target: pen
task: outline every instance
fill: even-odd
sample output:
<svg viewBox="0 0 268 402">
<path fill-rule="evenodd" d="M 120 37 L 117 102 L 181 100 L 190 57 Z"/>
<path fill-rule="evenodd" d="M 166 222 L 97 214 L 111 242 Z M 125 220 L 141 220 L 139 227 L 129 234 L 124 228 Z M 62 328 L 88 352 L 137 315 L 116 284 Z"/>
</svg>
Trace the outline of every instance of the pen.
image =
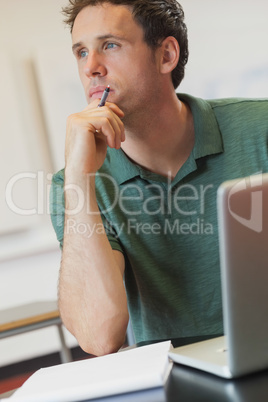
<svg viewBox="0 0 268 402">
<path fill-rule="evenodd" d="M 105 89 L 103 93 L 99 104 L 98 107 L 100 107 L 104 106 L 107 98 L 109 94 L 110 88 L 109 84 Z"/>
</svg>

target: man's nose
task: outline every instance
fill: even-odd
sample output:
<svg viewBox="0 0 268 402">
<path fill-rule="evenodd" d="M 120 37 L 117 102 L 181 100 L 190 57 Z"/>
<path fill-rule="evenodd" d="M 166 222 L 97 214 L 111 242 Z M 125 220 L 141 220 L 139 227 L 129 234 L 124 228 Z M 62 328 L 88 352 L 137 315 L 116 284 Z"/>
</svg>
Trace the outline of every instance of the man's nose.
<svg viewBox="0 0 268 402">
<path fill-rule="evenodd" d="M 107 72 L 106 68 L 103 63 L 103 61 L 101 57 L 96 51 L 88 53 L 87 62 L 84 67 L 84 73 L 89 77 L 101 76 L 105 76 Z"/>
</svg>

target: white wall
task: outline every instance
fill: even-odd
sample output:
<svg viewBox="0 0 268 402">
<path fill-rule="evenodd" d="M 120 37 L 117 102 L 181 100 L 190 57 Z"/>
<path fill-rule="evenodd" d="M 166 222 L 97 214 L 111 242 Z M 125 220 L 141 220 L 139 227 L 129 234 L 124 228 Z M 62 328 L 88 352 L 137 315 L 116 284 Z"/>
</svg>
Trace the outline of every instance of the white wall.
<svg viewBox="0 0 268 402">
<path fill-rule="evenodd" d="M 71 45 L 69 32 L 62 23 L 61 7 L 67 4 L 67 0 L 0 0 L 0 107 L 1 111 L 0 142 L 0 310 L 34 300 L 55 299 L 57 295 L 57 283 L 60 255 L 56 239 L 50 224 L 47 203 L 51 173 L 63 167 L 65 121 L 68 114 L 85 106 L 84 96 L 79 82 L 75 64 L 70 49 Z M 186 76 L 179 91 L 203 97 L 238 96 L 254 96 L 267 97 L 268 89 L 268 26 L 267 22 L 268 2 L 261 0 L 180 0 L 184 6 L 189 33 L 190 57 L 186 70 Z M 0 366 L 57 350 L 59 345 L 56 329 L 50 328 L 0 341 Z M 36 213 L 25 216 L 11 210 L 15 207 L 29 211 L 36 209 Z M 14 204 L 8 206 L 4 197 L 6 186 Z M 74 339 L 68 335 L 69 345 L 75 345 Z M 19 181 L 17 174 L 24 175 Z"/>
<path fill-rule="evenodd" d="M 267 22 L 268 8 L 268 2 L 263 0 L 181 0 L 181 4 L 183 4 L 189 33 L 189 42 L 190 56 L 186 71 L 186 76 L 181 86 L 180 91 L 190 92 L 194 95 L 209 98 L 240 96 L 241 97 L 268 97 L 268 48 L 266 44 L 268 37 L 268 26 Z"/>
<path fill-rule="evenodd" d="M 33 301 L 57 299 L 57 289 L 58 273 L 60 262 L 60 251 L 50 223 L 49 213 L 47 205 L 51 173 L 55 171 L 49 139 L 48 126 L 42 103 L 35 64 L 36 54 L 42 50 L 56 45 L 60 48 L 70 48 L 70 35 L 62 22 L 61 7 L 67 3 L 62 0 L 0 0 L 0 105 L 1 111 L 0 140 L 0 192 L 1 196 L 0 205 L 0 310 Z M 49 328 L 0 340 L 0 366 L 59 350 L 59 341 L 56 328 Z M 8 206 L 4 196 L 7 184 L 12 200 L 12 209 L 18 208 L 20 213 L 14 212 Z M 23 209 L 30 211 L 36 209 L 36 213 L 24 216 L 20 214 Z M 77 343 L 72 336 L 67 336 L 70 347 Z M 64 129 L 56 135 L 64 139 Z M 70 63 L 74 62 L 70 51 L 69 57 Z M 52 62 L 57 63 L 60 53 Z M 59 153 L 65 153 L 63 147 Z M 18 174 L 24 175 L 19 180 Z"/>
</svg>

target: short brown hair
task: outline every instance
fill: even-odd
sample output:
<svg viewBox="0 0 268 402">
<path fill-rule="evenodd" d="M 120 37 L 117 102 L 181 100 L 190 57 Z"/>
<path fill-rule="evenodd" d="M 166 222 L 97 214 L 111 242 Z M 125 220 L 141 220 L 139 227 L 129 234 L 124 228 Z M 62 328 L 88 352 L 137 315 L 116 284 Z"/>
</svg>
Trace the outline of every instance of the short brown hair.
<svg viewBox="0 0 268 402">
<path fill-rule="evenodd" d="M 179 61 L 176 67 L 172 72 L 172 80 L 174 88 L 178 87 L 184 77 L 185 67 L 187 63 L 189 54 L 188 47 L 188 41 L 187 28 L 184 22 L 184 12 L 180 4 L 175 0 L 69 0 L 69 5 L 63 8 L 63 13 L 66 17 L 64 22 L 70 27 L 71 33 L 73 28 L 74 22 L 79 12 L 87 6 L 96 6 L 105 3 L 109 3 L 115 5 L 125 5 L 131 7 L 134 20 L 144 29 L 144 40 L 150 47 L 154 49 L 159 46 L 164 39 L 169 36 L 173 36 L 177 40 L 180 47 L 180 56 Z"/>
</svg>

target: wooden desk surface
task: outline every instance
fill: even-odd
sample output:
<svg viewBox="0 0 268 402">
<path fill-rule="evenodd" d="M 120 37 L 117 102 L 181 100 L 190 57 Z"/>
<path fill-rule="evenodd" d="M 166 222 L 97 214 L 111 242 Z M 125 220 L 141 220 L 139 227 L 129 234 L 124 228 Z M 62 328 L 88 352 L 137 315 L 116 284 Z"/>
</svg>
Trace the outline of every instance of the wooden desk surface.
<svg viewBox="0 0 268 402">
<path fill-rule="evenodd" d="M 39 301 L 37 302 L 31 303 L 3 310 L 0 310 L 0 332 L 22 327 L 40 322 L 59 317 L 59 313 L 57 303 L 56 301 Z"/>
</svg>

